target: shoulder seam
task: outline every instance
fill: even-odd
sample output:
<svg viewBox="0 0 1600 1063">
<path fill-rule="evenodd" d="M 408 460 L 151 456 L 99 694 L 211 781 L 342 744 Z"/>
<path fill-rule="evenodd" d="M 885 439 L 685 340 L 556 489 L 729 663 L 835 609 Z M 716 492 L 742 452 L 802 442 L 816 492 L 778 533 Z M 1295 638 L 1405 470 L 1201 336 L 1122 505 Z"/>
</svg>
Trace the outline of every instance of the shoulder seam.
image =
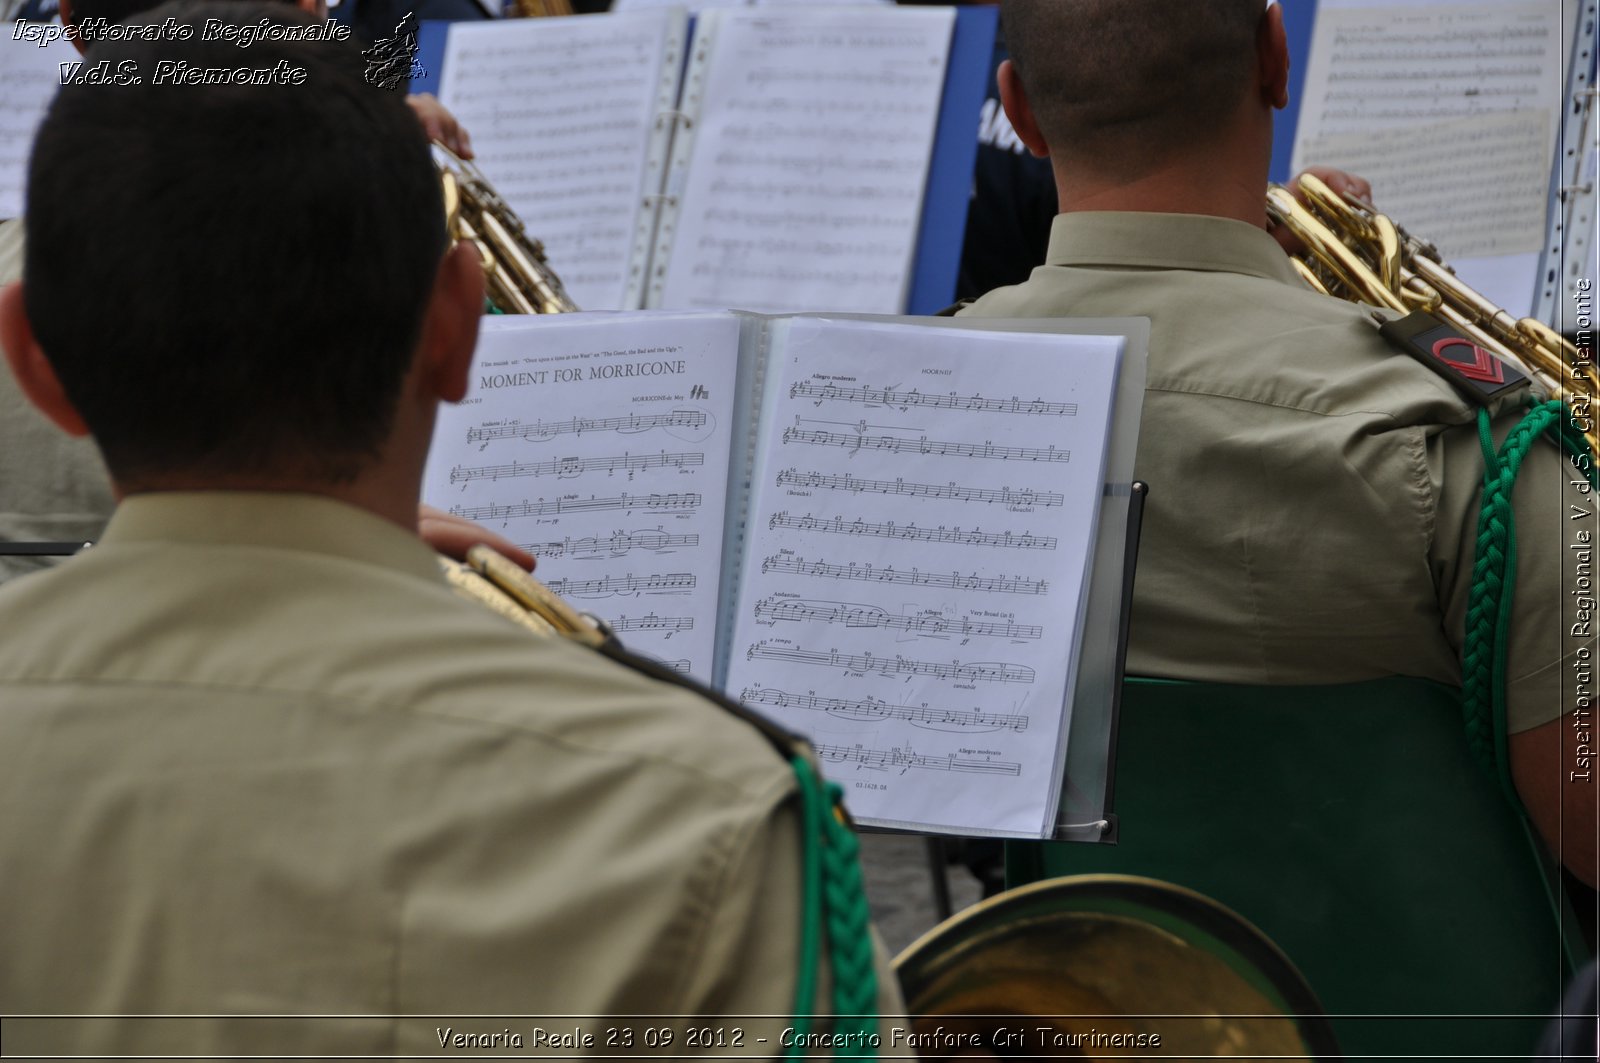
<svg viewBox="0 0 1600 1063">
<path fill-rule="evenodd" d="M 532 743 L 556 747 L 573 752 L 654 765 L 693 777 L 715 788 L 748 797 L 766 793 L 770 787 L 783 792 L 783 781 L 753 789 L 708 773 L 691 763 L 645 753 L 619 750 L 576 741 L 571 738 L 504 721 L 475 718 L 444 710 L 424 710 L 397 700 L 359 698 L 298 689 L 164 680 L 105 680 L 83 677 L 54 677 L 35 679 L 11 677 L 0 678 L 0 690 L 7 687 L 80 685 L 88 687 L 162 689 L 224 692 L 235 695 L 298 699 L 304 703 L 320 705 L 333 712 L 378 711 L 405 713 L 408 717 L 506 735 Z M 789 774 L 780 756 L 764 739 L 761 747 L 770 752 L 774 767 L 785 776 Z M 743 728 L 751 725 L 728 714 L 729 721 Z"/>
</svg>

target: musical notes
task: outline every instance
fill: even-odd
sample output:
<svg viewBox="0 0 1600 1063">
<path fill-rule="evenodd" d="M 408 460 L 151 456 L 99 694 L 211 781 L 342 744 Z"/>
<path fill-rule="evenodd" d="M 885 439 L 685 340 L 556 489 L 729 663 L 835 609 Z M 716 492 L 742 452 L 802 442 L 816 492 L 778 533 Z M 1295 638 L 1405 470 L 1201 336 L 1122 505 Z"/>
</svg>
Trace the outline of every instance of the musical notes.
<svg viewBox="0 0 1600 1063">
<path fill-rule="evenodd" d="M 700 538 L 697 533 L 670 534 L 660 529 L 632 532 L 618 532 L 607 537 L 589 536 L 521 545 L 538 559 L 551 560 L 569 556 L 586 557 L 610 557 L 621 556 L 636 550 L 658 552 L 698 546 Z"/>
<path fill-rule="evenodd" d="M 895 522 L 870 522 L 859 519 L 849 520 L 841 516 L 828 519 L 793 515 L 784 510 L 769 518 L 768 528 L 786 528 L 823 533 L 1002 548 L 1056 550 L 1058 539 L 1052 536 L 1037 536 L 1030 533 L 986 532 L 976 529 L 966 531 L 959 527 L 943 527 L 923 528 L 914 524 L 900 525 Z"/>
<path fill-rule="evenodd" d="M 1318 12 L 1293 152 L 1292 171 L 1325 164 L 1369 178 L 1378 208 L 1418 235 L 1435 243 L 1445 258 L 1516 255 L 1537 250 L 1544 240 L 1550 168 L 1562 100 L 1560 71 L 1565 55 L 1561 4 L 1488 2 L 1471 5 L 1424 3 L 1353 8 L 1334 4 Z M 1509 271 L 1503 292 L 1485 289 L 1485 295 L 1519 315 L 1531 307 L 1530 264 Z"/>
<path fill-rule="evenodd" d="M 695 625 L 694 617 L 660 617 L 652 613 L 642 617 L 619 616 L 609 621 L 610 627 L 616 632 L 676 632 L 693 630 Z"/>
<path fill-rule="evenodd" d="M 57 39 L 44 48 L 33 40 L 15 40 L 18 23 L 7 22 L 7 31 L 0 46 L 0 97 L 6 104 L 0 111 L 0 218 L 21 218 L 23 213 L 27 165 L 36 129 L 61 84 L 61 65 L 79 63 L 82 59 L 69 41 Z"/>
<path fill-rule="evenodd" d="M 884 451 L 896 454 L 906 453 L 1002 460 L 1065 462 L 1070 461 L 1070 452 L 1052 447 L 1016 447 L 993 444 L 931 440 L 926 437 L 914 439 L 812 430 L 791 427 L 785 430 L 782 442 L 842 447 L 852 451 Z"/>
<path fill-rule="evenodd" d="M 683 670 L 709 679 L 713 673 L 724 544 L 740 322 L 732 313 L 671 315 L 541 315 L 484 320 L 471 379 L 475 388 L 462 405 L 441 410 L 426 480 L 428 501 L 461 516 L 516 530 L 513 539 L 539 558 L 539 579 L 609 623 L 633 652 L 687 662 Z M 691 445 L 671 446 L 668 436 Z"/>
<path fill-rule="evenodd" d="M 744 703 L 819 711 L 838 718 L 861 721 L 882 720 L 903 720 L 935 730 L 1010 731 L 1019 733 L 1027 729 L 1030 717 L 1023 715 L 933 708 L 926 705 L 917 707 L 891 704 L 872 697 L 856 700 L 795 694 L 776 689 L 745 688 L 738 699 Z"/>
<path fill-rule="evenodd" d="M 679 64 L 663 60 L 682 46 L 683 15 L 665 12 L 643 12 L 603 19 L 532 20 L 452 25 L 447 39 L 440 98 L 472 133 L 478 164 L 534 235 L 545 244 L 550 262 L 579 306 L 587 310 L 624 310 L 635 226 L 650 171 L 648 157 L 663 83 L 676 83 Z"/>
<path fill-rule="evenodd" d="M 657 468 L 682 468 L 704 465 L 704 453 L 673 453 L 661 452 L 656 454 L 595 457 L 568 457 L 539 462 L 505 464 L 471 467 L 457 465 L 451 471 L 450 480 L 452 484 L 478 479 L 498 480 L 504 478 L 552 476 L 571 478 L 593 471 L 612 473 L 620 469 L 630 473 Z"/>
<path fill-rule="evenodd" d="M 863 404 L 869 406 L 889 406 L 904 409 L 911 407 L 926 407 L 973 412 L 1020 414 L 1042 416 L 1077 416 L 1078 403 L 1049 402 L 1042 399 L 1024 400 L 1014 397 L 1007 399 L 986 398 L 980 395 L 962 396 L 955 394 L 924 394 L 915 389 L 903 392 L 893 387 L 840 387 L 832 383 L 820 384 L 809 381 L 800 381 L 790 386 L 789 397 Z"/>
<path fill-rule="evenodd" d="M 865 747 L 818 743 L 815 748 L 819 757 L 825 761 L 854 763 L 864 767 L 891 769 L 916 769 L 1019 776 L 1023 766 L 1016 762 L 993 761 L 959 757 L 955 753 L 942 756 L 918 754 L 909 749 L 893 748 L 886 750 Z"/>
<path fill-rule="evenodd" d="M 766 558 L 762 565 L 762 573 L 789 573 L 826 578 L 890 584 L 915 585 L 997 593 L 1041 595 L 1048 591 L 1048 581 L 1026 579 L 1019 577 L 980 577 L 975 574 L 947 573 L 925 573 L 915 569 L 898 570 L 892 566 L 877 569 L 871 563 L 859 564 L 851 561 L 841 565 L 820 561 L 807 561 L 802 558 L 777 555 Z"/>
<path fill-rule="evenodd" d="M 1017 624 L 1010 621 L 981 621 L 966 617 L 953 620 L 938 612 L 911 616 L 891 614 L 878 606 L 831 602 L 767 598 L 757 602 L 754 612 L 755 617 L 777 621 L 811 621 L 855 627 L 880 628 L 936 637 L 957 636 L 981 636 L 1023 640 L 1036 640 L 1042 637 L 1043 628 L 1039 625 Z"/>
<path fill-rule="evenodd" d="M 899 313 L 903 308 L 951 32 L 949 10 L 814 10 L 798 5 L 783 10 L 709 10 L 696 28 L 697 47 L 688 74 L 700 103 L 695 135 L 672 166 L 685 177 L 659 304 L 665 307 L 737 306 L 761 311 L 818 310 Z M 869 224 L 850 225 L 869 203 Z"/>
<path fill-rule="evenodd" d="M 951 483 L 940 485 L 913 482 L 897 479 L 891 481 L 857 477 L 847 473 L 804 472 L 790 467 L 780 472 L 777 479 L 778 486 L 790 485 L 795 487 L 937 499 L 998 503 L 1007 507 L 1060 506 L 1064 504 L 1064 494 L 1027 489 L 1014 490 L 1008 487 L 995 489 L 967 486 Z"/>
<path fill-rule="evenodd" d="M 574 597 L 601 597 L 617 595 L 658 594 L 681 594 L 693 590 L 697 582 L 696 575 L 689 573 L 675 573 L 663 575 L 605 577 L 587 580 L 558 578 L 547 581 L 548 588 L 558 595 Z"/>
<path fill-rule="evenodd" d="M 847 672 L 864 674 L 875 673 L 886 676 L 901 674 L 948 679 L 964 682 L 983 682 L 1032 684 L 1036 673 L 1032 668 L 1012 664 L 991 662 L 965 663 L 958 661 L 943 662 L 914 660 L 900 656 L 877 657 L 870 653 L 858 654 L 841 653 L 837 650 L 813 651 L 761 641 L 747 650 L 747 660 L 776 660 L 843 669 Z"/>
<path fill-rule="evenodd" d="M 560 435 L 605 432 L 634 434 L 661 428 L 705 428 L 708 418 L 704 411 L 678 409 L 667 413 L 655 414 L 632 414 L 625 416 L 590 418 L 577 417 L 564 421 L 502 424 L 469 428 L 466 439 L 469 444 L 504 439 L 519 439 L 531 441 L 544 441 Z"/>
<path fill-rule="evenodd" d="M 823 768 L 847 787 L 858 817 L 880 824 L 932 824 L 937 829 L 985 828 L 1039 835 L 1057 807 L 1064 703 L 1069 701 L 1094 519 L 1104 496 L 1103 466 L 1119 340 L 1100 337 L 984 334 L 981 358 L 972 333 L 807 318 L 789 321 L 768 362 L 762 450 L 752 477 L 753 493 L 726 683 L 748 702 L 827 747 Z M 943 747 L 924 747 L 930 733 L 948 740 Z"/>
<path fill-rule="evenodd" d="M 581 513 L 641 509 L 661 511 L 693 511 L 700 507 L 703 499 L 697 492 L 639 495 L 625 494 L 617 496 L 580 498 L 570 497 L 502 505 L 493 503 L 480 506 L 454 506 L 449 510 L 452 514 L 472 520 L 494 520 L 567 513 Z"/>
</svg>

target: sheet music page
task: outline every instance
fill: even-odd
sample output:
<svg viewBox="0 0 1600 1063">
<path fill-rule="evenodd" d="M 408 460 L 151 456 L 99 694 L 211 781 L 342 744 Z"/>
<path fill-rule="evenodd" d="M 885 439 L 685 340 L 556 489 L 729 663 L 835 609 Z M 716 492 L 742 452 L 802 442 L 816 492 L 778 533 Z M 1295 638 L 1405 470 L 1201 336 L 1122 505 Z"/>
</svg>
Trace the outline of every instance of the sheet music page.
<svg viewBox="0 0 1600 1063">
<path fill-rule="evenodd" d="M 646 194 L 647 152 L 658 109 L 662 77 L 676 78 L 678 70 L 663 71 L 663 55 L 673 26 L 681 34 L 684 16 L 681 10 L 651 10 L 622 15 L 507 20 L 452 24 L 446 46 L 440 98 L 470 133 L 480 168 L 526 225 L 530 235 L 544 243 L 550 262 L 579 307 L 586 310 L 623 310 L 635 228 Z"/>
<path fill-rule="evenodd" d="M 1527 254 L 1543 244 L 1566 46 L 1561 27 L 1561 5 L 1547 1 L 1360 5 L 1334 1 L 1319 9 L 1296 136 L 1293 169 L 1328 164 L 1369 178 L 1377 206 L 1413 233 L 1436 244 L 1448 261 Z M 1493 285 L 1484 293 L 1520 315 L 1532 306 L 1536 265 L 1508 274 L 1492 267 L 1473 271 Z"/>
<path fill-rule="evenodd" d="M 954 20 L 953 9 L 861 8 L 719 10 L 705 16 L 711 36 L 709 65 L 660 305 L 685 308 L 726 307 L 777 312 L 821 310 L 899 313 L 904 307 Z"/>
<path fill-rule="evenodd" d="M 989 333 L 797 319 L 774 341 L 726 691 L 814 740 L 828 774 L 845 788 L 852 811 L 866 822 L 1038 837 L 1053 820 L 1087 570 L 1102 490 L 1105 449 L 1122 340 L 1116 337 Z"/>
<path fill-rule="evenodd" d="M 41 48 L 36 41 L 14 39 L 16 24 L 11 24 L 0 38 L 0 98 L 6 106 L 0 108 L 0 220 L 18 217 L 23 214 L 27 166 L 35 132 L 60 84 L 60 64 L 78 63 L 82 59 L 69 42 L 56 40 Z"/>
<path fill-rule="evenodd" d="M 734 315 L 578 315 L 485 319 L 469 394 L 461 404 L 441 410 L 424 484 L 425 501 L 499 532 L 537 555 L 539 579 L 576 606 L 610 622 L 625 645 L 705 681 L 711 677 L 720 574 L 739 323 Z"/>
</svg>

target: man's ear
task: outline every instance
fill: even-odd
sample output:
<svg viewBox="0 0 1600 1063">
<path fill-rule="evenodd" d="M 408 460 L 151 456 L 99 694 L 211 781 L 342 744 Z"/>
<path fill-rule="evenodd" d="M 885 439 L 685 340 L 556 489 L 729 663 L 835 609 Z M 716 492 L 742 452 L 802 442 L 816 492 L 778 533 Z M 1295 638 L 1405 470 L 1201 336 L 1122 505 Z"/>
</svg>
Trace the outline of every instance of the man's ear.
<svg viewBox="0 0 1600 1063">
<path fill-rule="evenodd" d="M 1285 109 L 1289 104 L 1288 85 L 1291 61 L 1282 16 L 1281 3 L 1275 3 L 1266 9 L 1258 28 L 1257 43 L 1258 77 L 1262 99 L 1275 109 Z"/>
<path fill-rule="evenodd" d="M 419 352 L 426 385 L 434 398 L 448 402 L 459 402 L 468 390 L 472 360 L 484 303 L 484 274 L 477 247 L 470 241 L 461 241 L 446 253 L 439 266 L 423 327 Z"/>
<path fill-rule="evenodd" d="M 89 429 L 64 391 L 54 370 L 37 341 L 25 310 L 22 282 L 15 282 L 0 290 L 0 343 L 11 371 L 24 395 L 52 422 L 68 434 L 77 437 L 88 436 Z"/>
<path fill-rule="evenodd" d="M 1016 135 L 1035 157 L 1049 157 L 1050 150 L 1040 130 L 1019 74 L 1011 60 L 1007 59 L 1000 64 L 997 73 L 998 86 L 1002 105 Z"/>
</svg>

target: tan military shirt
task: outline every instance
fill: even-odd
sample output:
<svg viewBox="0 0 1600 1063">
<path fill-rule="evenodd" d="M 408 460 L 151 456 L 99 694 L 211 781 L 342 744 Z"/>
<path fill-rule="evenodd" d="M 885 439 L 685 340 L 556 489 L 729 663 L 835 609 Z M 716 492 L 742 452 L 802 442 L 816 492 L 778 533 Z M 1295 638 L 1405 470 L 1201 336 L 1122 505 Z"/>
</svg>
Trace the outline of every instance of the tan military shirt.
<svg viewBox="0 0 1600 1063">
<path fill-rule="evenodd" d="M 995 317 L 1140 315 L 1152 319 L 1149 373 L 1135 474 L 1152 485 L 1138 560 L 1128 671 L 1135 674 L 1257 684 L 1333 683 L 1400 674 L 1457 684 L 1483 470 L 1474 409 L 1437 376 L 1381 339 L 1364 309 L 1313 293 L 1295 277 L 1278 245 L 1265 231 L 1237 221 L 1191 215 L 1079 212 L 1056 217 L 1046 262 L 1022 285 L 996 290 L 965 312 Z M 1563 667 L 1563 602 L 1574 604 L 1565 581 L 1567 504 L 1593 509 L 1554 447 L 1541 443 L 1524 464 L 1515 494 L 1520 552 L 1508 669 L 1510 730 L 1528 729 L 1558 716 L 1572 673 Z M 1497 437 L 1507 432 L 1519 414 L 1496 420 Z"/>
<path fill-rule="evenodd" d="M 137 495 L 119 508 L 102 544 L 52 571 L 0 587 L 0 911 L 0 1014 L 308 1015 L 318 1019 L 7 1021 L 8 1052 L 463 1054 L 458 1035 L 516 1034 L 535 1055 L 534 1030 L 596 1037 L 576 1058 L 623 1051 L 713 1055 L 690 1044 L 691 1029 L 743 1030 L 742 1055 L 777 1054 L 746 1015 L 791 1015 L 796 979 L 801 866 L 792 771 L 756 731 L 705 700 L 638 675 L 566 642 L 538 639 L 449 591 L 430 552 L 405 530 L 331 500 L 299 495 L 209 494 Z M 902 1007 L 879 950 L 883 1008 Z M 673 1016 L 724 1016 L 707 1024 Z"/>
<path fill-rule="evenodd" d="M 34 409 L 20 391 L 7 367 L 0 363 L 0 543 L 16 541 L 86 541 L 98 539 L 113 507 L 108 476 L 92 441 L 67 436 Z M 24 244 L 22 219 L 0 220 L 0 287 L 20 278 Z M 0 581 L 50 565 L 56 558 L 0 554 Z"/>
</svg>

